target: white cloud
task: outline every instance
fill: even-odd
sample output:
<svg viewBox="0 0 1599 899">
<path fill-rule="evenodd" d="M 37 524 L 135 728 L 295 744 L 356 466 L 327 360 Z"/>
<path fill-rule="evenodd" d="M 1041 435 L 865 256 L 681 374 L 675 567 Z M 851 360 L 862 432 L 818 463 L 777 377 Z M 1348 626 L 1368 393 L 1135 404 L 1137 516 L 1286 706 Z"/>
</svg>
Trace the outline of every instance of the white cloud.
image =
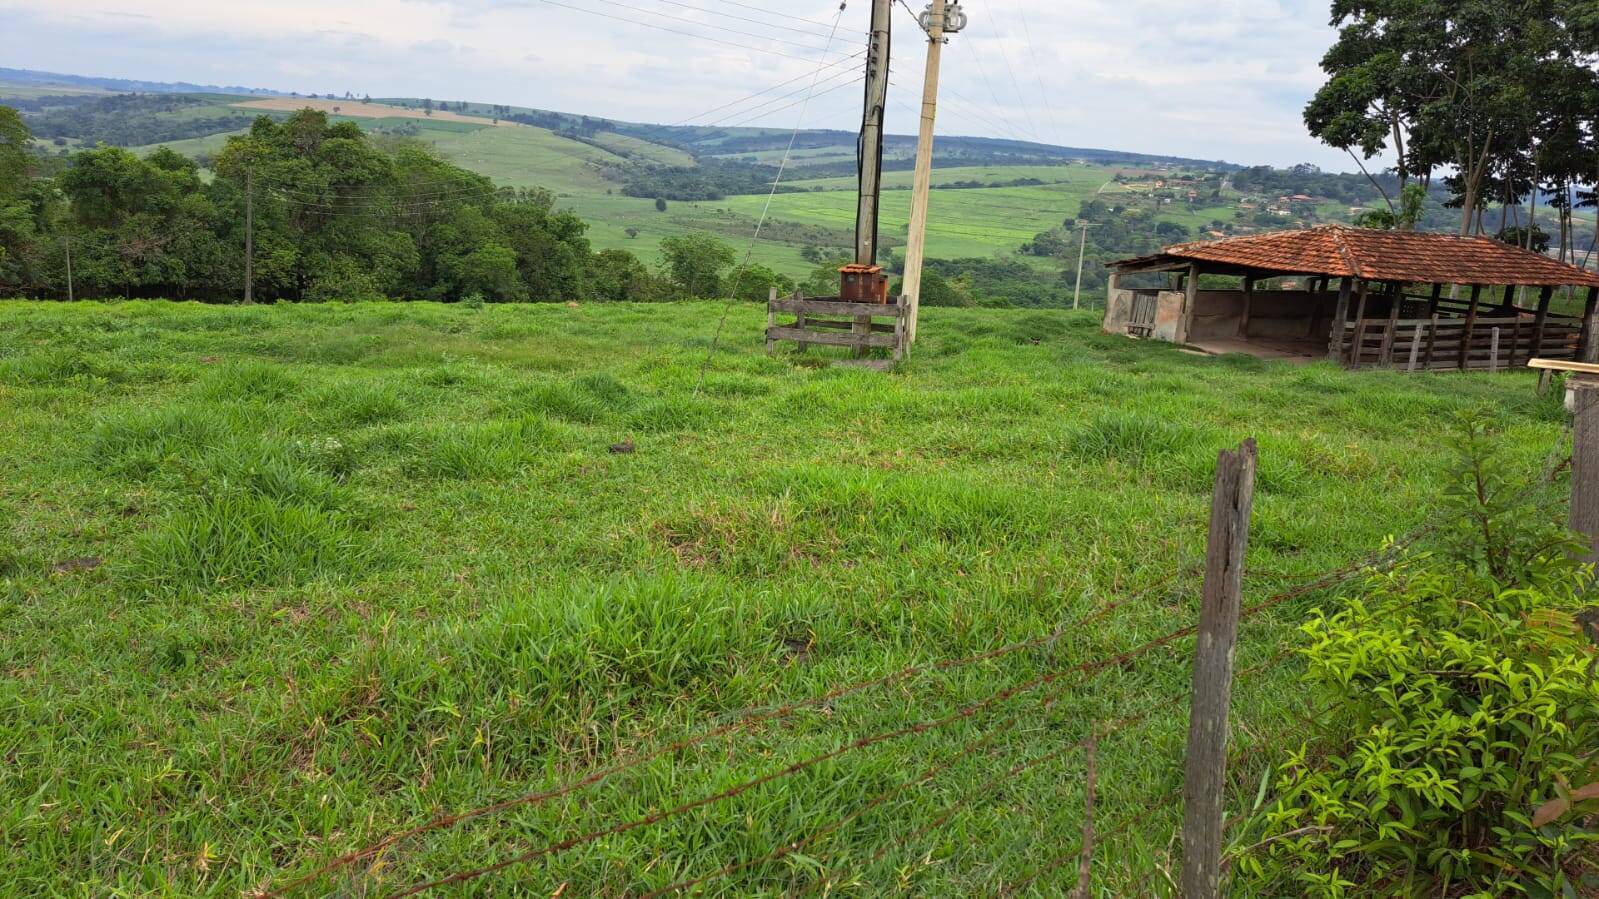
<svg viewBox="0 0 1599 899">
<path fill-rule="evenodd" d="M 323 93 L 328 91 L 481 100 L 655 122 L 676 122 L 793 78 L 750 105 L 805 87 L 814 63 L 838 8 L 837 0 L 286 0 L 222 4 L 190 0 L 0 0 L 0 51 L 7 65 L 138 79 L 204 81 Z M 1310 160 L 1331 168 L 1351 168 L 1347 159 L 1305 135 L 1299 112 L 1322 78 L 1316 63 L 1332 39 L 1327 0 L 1081 0 L 1043 5 L 1030 0 L 970 0 L 970 26 L 946 47 L 940 133 L 1031 138 L 1072 145 L 1279 164 Z M 904 9 L 896 8 L 891 130 L 914 133 L 924 43 Z M 807 113 L 806 126 L 852 128 L 859 117 L 859 92 L 843 69 L 829 69 Z M 832 44 L 834 58 L 859 50 L 869 21 L 869 2 L 850 0 Z M 786 100 L 766 104 L 756 125 L 793 126 L 801 107 Z"/>
</svg>

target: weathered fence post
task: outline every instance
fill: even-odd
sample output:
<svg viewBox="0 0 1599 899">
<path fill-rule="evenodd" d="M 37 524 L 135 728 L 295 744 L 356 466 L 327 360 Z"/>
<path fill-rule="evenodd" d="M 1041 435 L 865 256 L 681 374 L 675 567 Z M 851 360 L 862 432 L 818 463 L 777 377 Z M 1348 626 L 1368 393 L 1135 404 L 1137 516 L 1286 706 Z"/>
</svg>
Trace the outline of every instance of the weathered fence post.
<svg viewBox="0 0 1599 899">
<path fill-rule="evenodd" d="M 1583 536 L 1591 550 L 1587 557 L 1589 561 L 1599 560 L 1599 377 L 1585 373 L 1575 373 L 1566 382 L 1572 393 L 1574 422 L 1571 482 L 1570 523 L 1572 530 Z"/>
<path fill-rule="evenodd" d="M 1228 721 L 1235 646 L 1257 458 L 1256 441 L 1247 438 L 1237 449 L 1219 453 L 1212 500 L 1202 598 L 1193 669 L 1193 689 L 1185 771 L 1184 797 L 1182 893 L 1185 899 L 1217 899 L 1220 895 L 1223 809 L 1227 761 Z"/>
<path fill-rule="evenodd" d="M 1081 844 L 1078 857 L 1078 875 L 1076 888 L 1071 894 L 1072 899 L 1089 899 L 1095 836 L 1094 819 L 1097 784 L 1096 758 L 1097 754 L 1097 734 L 1091 732 L 1085 747 L 1086 778 L 1085 783 L 1085 808 Z"/>
<path fill-rule="evenodd" d="M 778 294 L 777 289 L 775 285 L 769 288 L 767 327 L 766 351 L 768 355 L 772 355 L 777 343 L 770 335 L 777 322 L 776 315 L 776 305 Z"/>
</svg>

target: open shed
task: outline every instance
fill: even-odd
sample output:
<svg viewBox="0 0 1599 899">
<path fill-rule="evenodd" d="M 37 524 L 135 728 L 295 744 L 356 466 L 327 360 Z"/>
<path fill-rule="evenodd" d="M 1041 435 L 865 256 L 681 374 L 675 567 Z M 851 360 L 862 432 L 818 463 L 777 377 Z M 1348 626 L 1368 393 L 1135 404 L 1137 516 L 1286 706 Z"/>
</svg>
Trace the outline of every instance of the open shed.
<svg viewBox="0 0 1599 899">
<path fill-rule="evenodd" d="M 1157 254 L 1113 262 L 1104 323 L 1105 331 L 1186 344 L 1211 352 L 1243 352 L 1271 358 L 1327 358 L 1351 367 L 1372 366 L 1419 370 L 1496 370 L 1525 364 L 1531 358 L 1594 360 L 1595 305 L 1599 303 L 1599 275 L 1489 238 L 1330 226 L 1168 246 Z M 1125 275 L 1165 272 L 1166 286 L 1122 288 Z M 1583 303 L 1582 313 L 1550 309 L 1561 291 Z M 1238 287 L 1216 288 L 1208 275 L 1238 279 Z M 1281 282 L 1273 289 L 1258 289 L 1269 281 Z"/>
</svg>

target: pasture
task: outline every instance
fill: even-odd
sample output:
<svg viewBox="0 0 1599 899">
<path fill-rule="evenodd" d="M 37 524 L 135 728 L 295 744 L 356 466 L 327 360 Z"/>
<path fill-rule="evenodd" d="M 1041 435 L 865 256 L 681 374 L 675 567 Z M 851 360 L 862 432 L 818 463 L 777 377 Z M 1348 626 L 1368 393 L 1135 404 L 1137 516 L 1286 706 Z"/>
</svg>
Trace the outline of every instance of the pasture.
<svg viewBox="0 0 1599 899">
<path fill-rule="evenodd" d="M 1558 400 L 1535 399 L 1529 374 L 1407 376 L 1187 355 L 1173 347 L 1100 334 L 1092 313 L 925 309 L 917 348 L 900 373 L 878 374 L 762 352 L 763 308 L 714 304 L 454 306 L 420 304 L 224 307 L 160 302 L 0 305 L 0 524 L 0 894 L 217 896 L 282 884 L 333 855 L 431 817 L 539 789 L 726 720 L 733 712 L 1047 633 L 1158 583 L 1199 555 L 1216 450 L 1255 435 L 1262 449 L 1246 604 L 1279 582 L 1335 569 L 1430 516 L 1453 465 L 1444 443 L 1459 412 L 1484 409 L 1523 476 L 1539 469 L 1562 428 Z M 800 852 L 707 887 L 715 895 L 778 895 L 835 876 L 834 893 L 992 894 L 1036 870 L 1079 825 L 1082 757 L 1042 766 L 940 819 L 962 787 L 1187 685 L 1185 641 L 1026 712 L 1025 727 L 883 807 L 859 815 Z M 1198 579 L 1185 576 L 1035 650 L 852 696 L 769 727 L 670 755 L 571 795 L 418 837 L 302 894 L 374 895 L 686 801 L 866 735 L 939 714 L 1053 668 L 1128 648 L 1193 619 Z M 472 895 L 634 895 L 768 851 L 838 818 L 993 725 L 987 714 L 840 757 L 721 802 L 504 871 Z M 1169 708 L 1100 743 L 1100 806 L 1140 825 L 1099 849 L 1094 877 L 1103 895 L 1124 895 L 1168 846 L 1185 716 Z M 1241 685 L 1235 708 L 1254 734 L 1283 724 L 1292 666 Z M 1240 667 L 1274 654 L 1319 595 L 1279 607 L 1243 628 Z M 696 392 L 718 315 L 727 325 Z M 1058 896 L 1069 870 L 1030 889 Z M 1025 696 L 992 711 L 1022 714 Z"/>
</svg>

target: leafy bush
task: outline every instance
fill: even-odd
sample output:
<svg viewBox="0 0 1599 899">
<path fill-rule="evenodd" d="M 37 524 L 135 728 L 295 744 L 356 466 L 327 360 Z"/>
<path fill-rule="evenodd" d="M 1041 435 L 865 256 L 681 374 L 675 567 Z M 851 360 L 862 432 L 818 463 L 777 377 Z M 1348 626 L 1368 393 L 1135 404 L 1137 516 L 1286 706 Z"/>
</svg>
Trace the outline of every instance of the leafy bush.
<svg viewBox="0 0 1599 899">
<path fill-rule="evenodd" d="M 1599 831 L 1599 680 L 1595 680 L 1594 610 L 1581 607 L 1592 571 L 1573 557 L 1577 546 L 1561 529 L 1538 519 L 1524 497 L 1502 481 L 1480 424 L 1470 423 L 1460 443 L 1466 457 L 1441 551 L 1414 554 L 1389 570 L 1369 574 L 1359 595 L 1336 612 L 1319 611 L 1302 629 L 1308 638 L 1306 681 L 1335 708 L 1322 721 L 1340 744 L 1325 753 L 1302 747 L 1279 768 L 1281 798 L 1261 813 L 1266 836 L 1238 858 L 1239 869 L 1263 894 L 1366 895 L 1576 896 L 1599 880 L 1591 851 Z"/>
</svg>

